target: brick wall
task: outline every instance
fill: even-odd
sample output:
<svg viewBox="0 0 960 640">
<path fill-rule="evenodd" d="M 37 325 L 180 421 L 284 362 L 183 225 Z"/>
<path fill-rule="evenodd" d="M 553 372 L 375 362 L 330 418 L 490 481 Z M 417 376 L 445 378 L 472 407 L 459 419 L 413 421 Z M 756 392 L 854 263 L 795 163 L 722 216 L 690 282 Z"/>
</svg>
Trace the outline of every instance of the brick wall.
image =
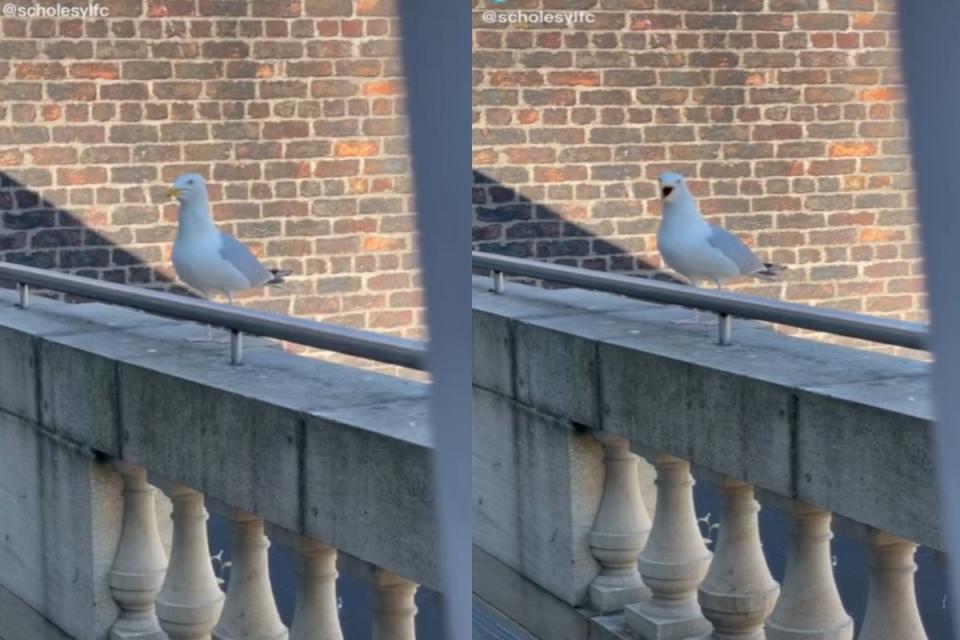
<svg viewBox="0 0 960 640">
<path fill-rule="evenodd" d="M 595 268 L 642 274 L 655 273 L 660 264 L 654 240 L 660 214 L 654 178 L 666 169 L 684 172 L 708 217 L 745 238 L 764 258 L 790 266 L 781 283 L 741 282 L 738 290 L 853 310 L 919 320 L 925 307 L 914 214 L 892 0 L 509 0 L 501 5 L 481 1 L 475 5 L 474 57 L 475 105 L 475 248 Z M 591 10 L 595 21 L 561 28 L 538 25 L 487 25 L 481 11 L 506 12 L 518 9 Z"/>
<path fill-rule="evenodd" d="M 0 259 L 113 280 L 167 288 L 174 275 L 170 261 L 177 206 L 163 198 L 166 187 L 180 172 L 199 171 L 209 180 L 216 222 L 251 246 L 269 265 L 294 270 L 286 289 L 255 292 L 244 304 L 383 331 L 417 335 L 422 321 L 418 292 L 397 21 L 392 4 L 374 0 L 98 0 L 109 12 L 108 19 L 1 19 L 0 30 Z M 87 2 L 12 0 L 20 6 L 88 6 Z"/>
</svg>

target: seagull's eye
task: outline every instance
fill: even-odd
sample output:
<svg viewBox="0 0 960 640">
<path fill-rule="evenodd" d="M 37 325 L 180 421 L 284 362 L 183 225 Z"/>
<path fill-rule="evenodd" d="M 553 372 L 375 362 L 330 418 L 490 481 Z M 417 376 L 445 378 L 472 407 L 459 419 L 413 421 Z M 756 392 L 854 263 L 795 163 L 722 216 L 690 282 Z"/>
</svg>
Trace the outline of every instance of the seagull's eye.
<svg viewBox="0 0 960 640">
<path fill-rule="evenodd" d="M 192 180 L 193 179 L 187 181 L 188 186 L 189 185 L 191 185 L 195 182 Z"/>
</svg>

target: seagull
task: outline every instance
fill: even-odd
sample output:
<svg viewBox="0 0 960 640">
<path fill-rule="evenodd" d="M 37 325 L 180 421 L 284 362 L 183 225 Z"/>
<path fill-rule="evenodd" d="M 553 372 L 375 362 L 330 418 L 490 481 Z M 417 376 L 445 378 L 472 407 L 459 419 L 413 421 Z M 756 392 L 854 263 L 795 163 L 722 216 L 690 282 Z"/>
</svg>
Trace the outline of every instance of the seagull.
<svg viewBox="0 0 960 640">
<path fill-rule="evenodd" d="M 178 277 L 186 284 L 208 298 L 220 292 L 233 305 L 233 294 L 269 285 L 280 285 L 291 271 L 265 268 L 247 246 L 217 228 L 212 219 L 207 188 L 201 175 L 194 173 L 189 173 L 176 177 L 166 196 L 176 198 L 179 202 L 178 228 L 172 254 L 172 261 Z"/>
<path fill-rule="evenodd" d="M 657 241 L 660 254 L 667 265 L 688 279 L 694 287 L 700 279 L 714 282 L 718 290 L 722 289 L 723 283 L 728 279 L 745 276 L 771 277 L 784 270 L 783 266 L 762 262 L 740 238 L 722 228 L 707 222 L 703 217 L 681 174 L 669 172 L 660 175 L 658 179 L 663 206 L 662 219 L 657 235 Z M 694 309 L 694 322 L 699 322 L 699 311 Z"/>
</svg>

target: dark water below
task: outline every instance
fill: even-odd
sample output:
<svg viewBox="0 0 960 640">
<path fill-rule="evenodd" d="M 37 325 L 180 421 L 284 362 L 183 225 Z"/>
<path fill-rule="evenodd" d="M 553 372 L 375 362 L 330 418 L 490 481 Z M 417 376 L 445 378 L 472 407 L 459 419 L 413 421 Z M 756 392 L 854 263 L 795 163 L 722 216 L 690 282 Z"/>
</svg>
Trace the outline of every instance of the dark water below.
<svg viewBox="0 0 960 640">
<path fill-rule="evenodd" d="M 365 583 L 342 572 L 336 585 L 341 603 L 340 616 L 341 627 L 346 640 L 369 639 L 371 632 L 369 609 L 369 590 Z M 294 551 L 272 543 L 269 552 L 269 566 L 273 591 L 281 617 L 287 626 L 291 624 L 295 601 L 296 579 L 296 555 Z M 442 639 L 439 597 L 437 593 L 421 586 L 416 596 L 418 611 L 416 618 L 417 637 L 421 640 L 438 640 Z M 208 525 L 211 555 L 215 555 L 222 550 L 224 561 L 230 560 L 231 532 L 229 522 L 212 513 Z"/>
<path fill-rule="evenodd" d="M 947 578 L 945 568 L 930 549 L 921 548 L 918 552 L 916 582 L 919 607 L 928 636 L 932 640 L 945 640 L 952 637 L 950 613 L 947 607 Z M 858 631 L 863 619 L 866 605 L 868 577 L 866 565 L 867 555 L 865 545 L 837 534 L 833 541 L 836 580 L 847 612 L 854 618 Z M 370 638 L 369 591 L 365 584 L 349 575 L 341 574 L 337 584 L 342 605 L 339 616 L 346 640 Z M 281 616 L 286 624 L 290 624 L 294 607 L 296 576 L 296 558 L 294 552 L 278 545 L 271 545 L 269 553 L 271 579 L 274 593 Z M 775 579 L 782 583 L 786 562 L 788 515 L 775 509 L 765 507 L 760 513 L 761 536 L 767 561 Z M 417 636 L 420 640 L 438 640 L 442 638 L 439 595 L 421 586 L 415 599 L 419 610 L 416 618 Z M 229 524 L 212 513 L 209 523 L 211 556 L 222 550 L 225 561 L 230 558 L 231 536 Z M 717 490 L 706 482 L 696 485 L 695 500 L 698 515 L 711 514 L 710 521 L 716 523 L 719 511 Z"/>
</svg>

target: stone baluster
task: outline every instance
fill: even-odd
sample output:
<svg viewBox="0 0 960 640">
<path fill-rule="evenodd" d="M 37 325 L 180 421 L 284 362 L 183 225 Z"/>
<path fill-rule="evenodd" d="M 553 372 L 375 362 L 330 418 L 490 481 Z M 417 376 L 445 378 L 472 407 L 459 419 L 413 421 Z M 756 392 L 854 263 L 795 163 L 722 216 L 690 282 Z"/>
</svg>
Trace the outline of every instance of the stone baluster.
<svg viewBox="0 0 960 640">
<path fill-rule="evenodd" d="M 418 585 L 400 576 L 378 568 L 368 581 L 371 589 L 372 640 L 415 640 L 415 615 L 417 611 L 414 600 Z"/>
<path fill-rule="evenodd" d="M 295 610 L 289 640 L 343 640 L 338 615 L 338 604 L 336 592 L 336 581 L 338 574 L 336 568 L 337 553 L 335 549 L 306 537 L 301 537 Z"/>
<path fill-rule="evenodd" d="M 787 564 L 780 597 L 765 626 L 767 640 L 796 640 L 800 638 L 822 640 L 852 640 L 854 631 L 853 620 L 845 613 L 836 585 L 832 568 L 830 544 L 831 537 L 831 513 L 795 501 L 792 511 L 789 532 Z"/>
<path fill-rule="evenodd" d="M 697 601 L 697 587 L 707 573 L 712 555 L 705 545 L 697 523 L 693 500 L 693 480 L 688 462 L 665 454 L 658 454 L 653 461 L 657 471 L 657 503 L 651 533 L 639 559 L 639 568 L 643 581 L 653 593 L 649 601 L 627 606 L 625 610 L 625 622 L 628 629 L 646 640 L 679 640 L 708 634 L 711 630 L 710 624 L 703 616 Z"/>
<path fill-rule="evenodd" d="M 770 573 L 762 549 L 757 515 L 760 508 L 754 497 L 753 486 L 725 477 L 719 485 L 720 507 L 718 538 L 713 560 L 706 577 L 698 589 L 699 602 L 704 616 L 713 624 L 714 632 L 710 637 L 715 640 L 765 640 L 763 624 L 775 605 L 780 588 Z"/>
<path fill-rule="evenodd" d="M 625 605 L 647 599 L 651 596 L 638 573 L 638 556 L 650 533 L 650 520 L 645 508 L 638 479 L 638 457 L 631 453 L 627 439 L 607 434 L 598 434 L 597 438 L 603 443 L 605 471 L 603 495 L 597 517 L 589 537 L 591 552 L 601 567 L 600 572 L 590 585 L 589 594 L 592 607 L 603 614 L 621 610 Z"/>
<path fill-rule="evenodd" d="M 207 513 L 204 507 L 202 494 L 181 485 L 176 485 L 170 493 L 172 504 L 173 535 L 170 562 L 164 582 L 157 600 L 157 614 L 162 628 L 171 640 L 210 640 L 211 632 L 219 617 L 223 606 L 224 595 L 217 583 L 210 557 L 206 527 Z"/>
<path fill-rule="evenodd" d="M 167 558 L 162 546 L 158 530 L 155 505 L 155 489 L 147 483 L 145 469 L 123 464 L 119 468 L 124 480 L 124 499 L 123 528 L 116 555 L 109 576 L 112 594 L 122 611 L 110 631 L 110 640 L 167 640 L 156 617 L 155 601 L 163 583 L 167 565 Z"/>
<path fill-rule="evenodd" d="M 639 455 L 637 459 L 640 489 L 647 515 L 654 514 L 656 510 L 657 493 L 656 484 L 656 471 L 655 466 Z"/>
<path fill-rule="evenodd" d="M 883 532 L 875 532 L 870 539 L 868 566 L 869 578 L 868 601 L 859 640 L 882 640 L 893 638 L 900 640 L 927 640 L 918 608 L 914 582 L 915 565 L 914 556 L 917 545 L 911 542 Z"/>
<path fill-rule="evenodd" d="M 239 511 L 233 515 L 233 532 L 232 561 L 226 597 L 221 615 L 212 633 L 214 640 L 287 640 L 288 633 L 279 616 L 270 584 L 267 550 L 271 544 L 264 533 L 263 521 L 255 516 Z"/>
</svg>

